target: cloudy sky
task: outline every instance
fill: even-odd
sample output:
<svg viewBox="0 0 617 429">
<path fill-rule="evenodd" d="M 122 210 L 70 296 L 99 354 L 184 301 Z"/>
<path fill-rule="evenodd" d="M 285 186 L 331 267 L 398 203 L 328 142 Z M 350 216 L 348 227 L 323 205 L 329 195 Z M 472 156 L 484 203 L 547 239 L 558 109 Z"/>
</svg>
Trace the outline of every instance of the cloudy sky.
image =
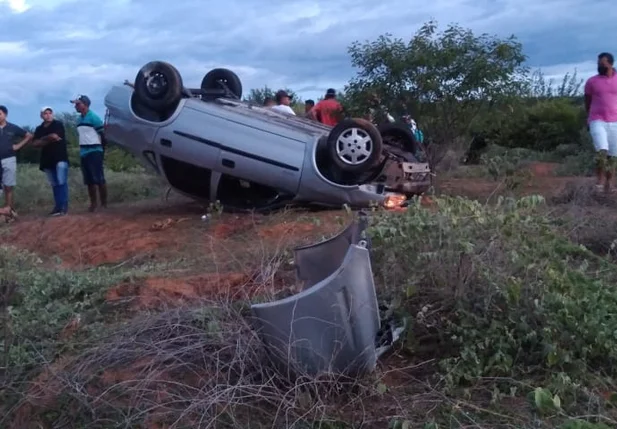
<svg viewBox="0 0 617 429">
<path fill-rule="evenodd" d="M 371 39 L 386 32 L 408 39 L 425 21 L 434 18 L 443 26 L 454 21 L 477 31 L 507 36 L 514 33 L 523 43 L 531 66 L 541 67 L 547 75 L 558 77 L 576 68 L 583 79 L 594 74 L 596 54 L 605 50 L 617 52 L 615 30 L 617 10 L 610 0 L 434 0 L 427 2 L 400 0 L 228 0 L 221 2 L 210 0 L 107 0 L 103 2 L 88 0 L 0 0 L 0 103 L 9 107 L 9 120 L 22 125 L 37 125 L 39 107 L 50 104 L 57 111 L 71 111 L 69 99 L 81 93 L 91 96 L 96 113 L 104 114 L 103 97 L 110 85 L 133 79 L 139 68 L 148 61 L 156 59 L 169 61 L 179 69 L 187 86 L 199 86 L 202 77 L 210 68 L 223 66 L 233 69 L 241 78 L 246 91 L 253 87 L 291 87 L 304 98 L 318 97 L 330 86 L 341 89 L 353 73 L 345 48 L 353 41 Z"/>
</svg>

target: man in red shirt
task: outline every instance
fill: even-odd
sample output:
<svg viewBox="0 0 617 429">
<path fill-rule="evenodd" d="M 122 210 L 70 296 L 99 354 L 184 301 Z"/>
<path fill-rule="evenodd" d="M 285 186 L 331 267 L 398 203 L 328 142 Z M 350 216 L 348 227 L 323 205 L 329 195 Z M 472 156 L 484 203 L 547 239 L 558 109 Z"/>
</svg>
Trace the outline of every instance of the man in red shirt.
<svg viewBox="0 0 617 429">
<path fill-rule="evenodd" d="M 333 126 L 337 125 L 342 118 L 343 114 L 343 108 L 336 98 L 336 93 L 335 89 L 331 88 L 327 90 L 327 91 L 324 99 L 318 102 L 313 109 L 311 109 L 310 113 L 314 119 L 326 125 Z"/>
</svg>

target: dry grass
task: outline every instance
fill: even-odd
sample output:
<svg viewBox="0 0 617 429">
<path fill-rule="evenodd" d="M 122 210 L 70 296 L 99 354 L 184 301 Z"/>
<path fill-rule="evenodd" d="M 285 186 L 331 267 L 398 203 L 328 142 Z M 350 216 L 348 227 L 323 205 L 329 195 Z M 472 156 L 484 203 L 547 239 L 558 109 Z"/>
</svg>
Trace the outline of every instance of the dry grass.
<svg viewBox="0 0 617 429">
<path fill-rule="evenodd" d="M 303 374 L 299 368 L 297 376 L 279 372 L 251 326 L 245 310 L 238 306 L 204 302 L 196 307 L 175 309 L 139 316 L 78 356 L 63 361 L 61 366 L 49 365 L 45 374 L 30 386 L 28 394 L 15 413 L 22 418 L 32 418 L 34 412 L 40 415 L 49 407 L 56 410 L 55 427 L 78 416 L 94 427 L 112 422 L 129 426 L 163 424 L 169 427 L 219 428 L 276 427 L 295 428 L 315 422 L 335 421 L 342 418 L 346 421 L 368 421 L 376 419 L 374 403 L 384 401 L 384 392 L 378 392 L 378 380 L 373 376 L 358 380 L 348 379 L 339 375 L 323 375 L 316 378 Z M 59 403 L 66 412 L 60 411 Z"/>
<path fill-rule="evenodd" d="M 248 308 L 243 302 L 275 299 L 293 292 L 290 247 L 307 241 L 306 234 L 319 239 L 311 228 L 321 222 L 317 216 L 284 213 L 263 223 L 252 216 L 242 217 L 242 224 L 226 221 L 235 228 L 230 237 L 216 237 L 217 228 L 226 217 L 212 221 L 204 244 L 208 252 L 175 273 L 174 289 L 147 301 L 156 304 L 136 308 L 133 303 L 143 299 L 143 294 L 129 294 L 114 302 L 108 302 L 98 310 L 121 315 L 124 323 L 111 323 L 102 336 L 85 338 L 79 334 L 70 340 L 72 348 L 83 352 L 62 355 L 60 359 L 38 359 L 41 364 L 28 377 L 31 381 L 19 386 L 24 398 L 0 420 L 0 426 L 12 422 L 14 428 L 34 420 L 57 427 L 75 427 L 75 418 L 84 426 L 103 427 L 120 423 L 142 427 L 230 427 L 239 428 L 267 426 L 297 427 L 317 421 L 326 422 L 339 418 L 370 420 L 361 411 L 366 400 L 369 404 L 385 394 L 377 389 L 377 381 L 374 375 L 363 380 L 352 380 L 339 375 L 308 376 L 297 367 L 296 376 L 278 371 L 251 325 Z M 203 287 L 208 275 L 219 280 L 229 273 L 246 275 L 247 281 L 233 289 L 222 284 L 214 285 L 216 292 Z M 183 282 L 198 265 L 203 269 L 207 265 L 209 273 L 201 273 L 194 290 L 182 289 Z M 188 254 L 204 249 L 203 234 L 200 242 L 189 242 L 182 250 Z M 338 228 L 335 223 L 316 229 L 327 235 Z M 110 269 L 127 269 L 131 265 L 128 259 Z M 147 278 L 166 280 L 154 271 Z M 140 284 L 144 279 L 134 278 L 134 284 Z"/>
</svg>

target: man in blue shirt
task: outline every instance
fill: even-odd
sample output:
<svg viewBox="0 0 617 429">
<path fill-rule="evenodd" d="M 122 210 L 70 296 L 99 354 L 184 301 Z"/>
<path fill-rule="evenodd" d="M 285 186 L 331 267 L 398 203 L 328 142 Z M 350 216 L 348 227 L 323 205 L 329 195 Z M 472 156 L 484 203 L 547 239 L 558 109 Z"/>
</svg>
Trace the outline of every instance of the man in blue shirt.
<svg viewBox="0 0 617 429">
<path fill-rule="evenodd" d="M 7 216 L 7 221 L 15 219 L 17 215 L 14 209 L 13 190 L 16 185 L 16 173 L 17 167 L 16 156 L 16 152 L 29 142 L 32 136 L 29 132 L 18 126 L 7 121 L 8 109 L 4 106 L 0 104 L 0 161 L 2 176 L 0 179 L 4 193 L 5 207 L 0 210 L 0 214 Z M 15 140 L 21 139 L 18 143 Z"/>
<path fill-rule="evenodd" d="M 76 128 L 78 133 L 81 163 L 81 167 L 84 183 L 88 187 L 88 191 L 90 202 L 89 211 L 92 212 L 96 210 L 97 204 L 97 188 L 100 199 L 100 204 L 104 209 L 107 205 L 107 189 L 105 180 L 103 163 L 104 159 L 103 136 L 104 122 L 90 109 L 91 101 L 86 95 L 81 95 L 70 102 L 75 105 L 75 109 L 80 115 Z"/>
</svg>

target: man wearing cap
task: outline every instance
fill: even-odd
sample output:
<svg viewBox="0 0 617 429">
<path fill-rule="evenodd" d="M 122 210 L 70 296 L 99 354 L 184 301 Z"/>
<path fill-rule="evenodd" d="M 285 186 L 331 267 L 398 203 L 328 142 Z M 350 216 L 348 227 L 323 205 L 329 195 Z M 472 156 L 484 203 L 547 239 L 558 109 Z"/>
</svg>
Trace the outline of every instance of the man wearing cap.
<svg viewBox="0 0 617 429">
<path fill-rule="evenodd" d="M 312 117 L 325 125 L 334 126 L 338 124 L 342 118 L 343 114 L 343 108 L 339 101 L 336 98 L 336 90 L 330 87 L 326 92 L 324 99 L 318 102 L 311 111 Z"/>
<path fill-rule="evenodd" d="M 90 109 L 91 101 L 86 95 L 81 95 L 70 102 L 75 105 L 75 109 L 80 115 L 76 128 L 78 133 L 81 163 L 81 167 L 84 183 L 87 187 L 90 201 L 89 211 L 92 212 L 97 208 L 97 188 L 102 208 L 107 206 L 107 189 L 105 180 L 103 163 L 104 159 L 103 140 L 103 136 L 104 122 Z"/>
<path fill-rule="evenodd" d="M 287 92 L 283 90 L 279 90 L 275 95 L 275 98 L 277 105 L 272 106 L 271 109 L 286 114 L 295 115 L 295 113 L 290 106 L 291 98 Z"/>
<path fill-rule="evenodd" d="M 52 107 L 45 106 L 41 110 L 40 115 L 43 122 L 35 129 L 34 136 L 33 147 L 41 147 L 40 160 L 40 170 L 46 174 L 49 183 L 52 188 L 55 205 L 49 216 L 60 216 L 66 214 L 68 210 L 69 189 L 68 188 L 68 157 L 67 146 L 65 138 L 65 129 L 62 122 L 54 119 Z"/>
<path fill-rule="evenodd" d="M 7 216 L 7 221 L 14 219 L 17 215 L 14 209 L 13 190 L 16 184 L 16 171 L 17 167 L 16 154 L 22 147 L 30 141 L 32 135 L 21 127 L 7 121 L 8 110 L 6 106 L 0 105 L 0 161 L 2 176 L 0 181 L 4 192 L 5 207 L 0 210 L 1 215 Z M 14 143 L 16 139 L 21 139 L 18 143 Z"/>
</svg>

